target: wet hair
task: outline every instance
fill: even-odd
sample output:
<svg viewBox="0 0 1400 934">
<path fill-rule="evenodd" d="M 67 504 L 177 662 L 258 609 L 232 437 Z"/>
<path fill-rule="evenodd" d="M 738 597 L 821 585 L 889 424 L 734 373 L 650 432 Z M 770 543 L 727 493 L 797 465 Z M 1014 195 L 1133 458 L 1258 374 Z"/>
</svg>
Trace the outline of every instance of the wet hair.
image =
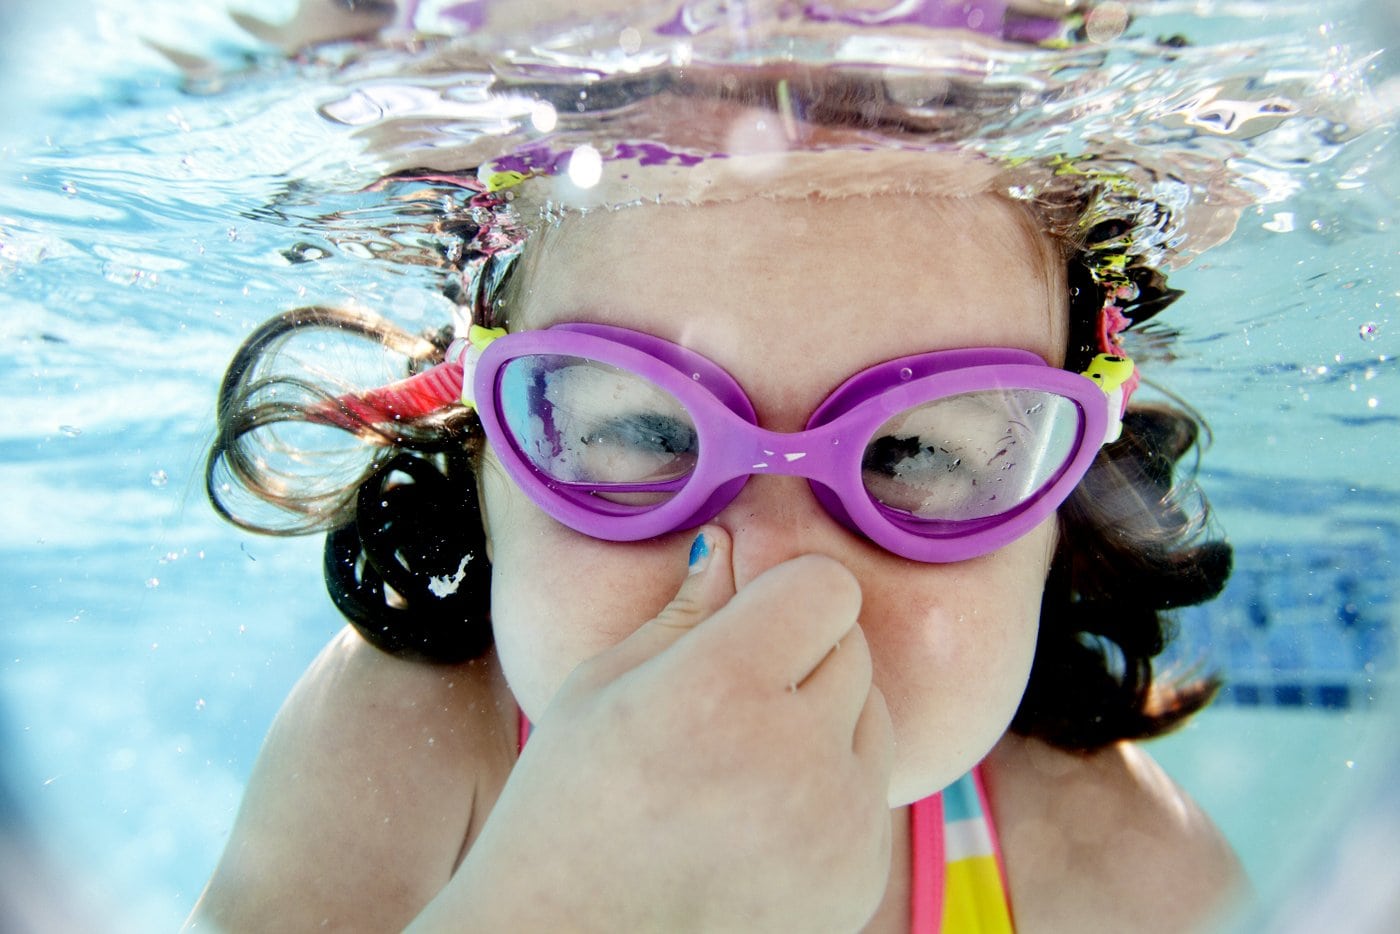
<svg viewBox="0 0 1400 934">
<path fill-rule="evenodd" d="M 388 428 L 364 421 L 354 422 L 348 450 L 314 442 L 289 442 L 277 429 L 316 423 L 311 410 L 354 388 L 328 375 L 318 378 L 304 367 L 285 367 L 290 345 L 308 341 L 321 351 L 328 337 L 390 352 L 405 360 L 409 374 L 440 363 L 452 335 L 451 327 L 415 336 L 380 317 L 355 309 L 311 305 L 275 316 L 244 340 L 226 371 L 217 402 L 217 430 L 206 461 L 206 491 L 218 514 L 249 531 L 275 535 L 326 534 L 323 569 L 327 589 L 336 607 L 367 641 L 390 654 L 428 662 L 459 662 L 481 655 L 492 643 L 489 612 L 490 569 L 475 486 L 475 471 L 484 438 L 477 418 L 464 408 Z M 323 431 L 341 433 L 342 427 L 323 427 Z"/>
<path fill-rule="evenodd" d="M 206 484 L 217 511 L 245 528 L 278 534 L 326 532 L 325 579 L 334 604 L 369 642 L 395 655 L 446 664 L 473 658 L 490 647 L 489 578 L 473 477 L 483 441 L 475 416 L 465 409 L 391 426 L 359 424 L 352 429 L 363 461 L 336 483 L 315 484 L 275 468 L 278 442 L 266 432 L 286 422 L 307 422 L 310 409 L 352 388 L 299 371 L 281 372 L 276 362 L 290 342 L 327 332 L 397 352 L 411 374 L 441 361 L 451 329 L 414 335 L 363 311 L 319 307 L 294 310 L 270 320 L 244 343 L 230 365 L 219 396 L 217 433 L 207 460 Z M 1178 467 L 1198 448 L 1202 426 L 1194 416 L 1168 407 L 1137 407 L 1126 413 L 1121 439 L 1101 450 L 1085 478 L 1059 511 L 1060 534 L 1042 603 L 1039 637 L 1029 683 L 1011 728 L 1065 749 L 1091 750 L 1119 740 L 1151 737 L 1168 731 L 1208 703 L 1218 685 L 1212 678 L 1164 679 L 1152 665 L 1171 639 L 1169 611 L 1207 600 L 1220 592 L 1232 564 L 1228 544 L 1206 539 L 1208 508 L 1189 477 L 1178 477 Z M 1096 324 L 1105 297 L 1087 267 L 1097 239 L 1119 236 L 1121 229 L 1082 232 L 1076 242 L 1064 242 L 1071 317 L 1065 367 L 1080 370 L 1097 350 Z M 1137 270 L 1138 294 L 1125 310 L 1138 323 L 1180 296 L 1153 270 Z M 239 501 L 275 505 L 276 520 L 254 519 Z"/>
<path fill-rule="evenodd" d="M 1207 704 L 1219 687 L 1215 677 L 1167 678 L 1155 675 L 1153 660 L 1165 650 L 1172 634 L 1168 611 L 1210 600 L 1220 592 L 1232 566 L 1230 545 L 1201 535 L 1208 512 L 1203 500 L 1174 483 L 1177 462 L 1198 444 L 1198 422 L 1183 413 L 1164 407 L 1146 407 L 1127 412 L 1120 441 L 1105 448 L 1083 481 L 1059 511 L 1060 534 L 1042 602 L 1038 640 L 1030 680 L 1012 724 L 1014 730 L 1068 749 L 1092 750 L 1119 740 L 1144 739 L 1168 732 Z"/>
<path fill-rule="evenodd" d="M 1221 593 L 1233 565 L 1229 543 L 1209 538 L 1209 505 L 1190 474 L 1178 473 L 1183 462 L 1193 465 L 1205 425 L 1192 413 L 1163 405 L 1134 405 L 1125 413 L 1120 440 L 1101 449 L 1087 474 L 1059 510 L 1059 537 L 1042 601 L 1037 647 L 1029 681 L 1011 729 L 1066 749 L 1092 750 L 1120 740 L 1144 739 L 1168 733 L 1210 702 L 1220 686 L 1215 675 L 1164 677 L 1154 671 L 1153 661 L 1164 652 L 1174 633 L 1170 611 L 1208 601 Z M 1108 230 L 1088 231 L 1067 257 L 1071 315 L 1065 368 L 1079 372 L 1097 350 L 1097 318 L 1105 297 L 1085 266 L 1097 243 L 1122 233 L 1112 224 Z M 1156 270 L 1132 270 L 1138 294 L 1124 309 L 1137 326 L 1181 297 Z"/>
</svg>

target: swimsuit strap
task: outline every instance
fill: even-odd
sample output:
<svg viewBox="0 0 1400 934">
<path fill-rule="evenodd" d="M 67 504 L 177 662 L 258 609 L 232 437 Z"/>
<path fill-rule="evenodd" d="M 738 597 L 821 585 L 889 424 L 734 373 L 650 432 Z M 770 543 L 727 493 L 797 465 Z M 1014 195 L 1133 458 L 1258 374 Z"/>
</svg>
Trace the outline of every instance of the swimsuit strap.
<svg viewBox="0 0 1400 934">
<path fill-rule="evenodd" d="M 943 909 L 945 876 L 944 865 L 944 812 L 941 794 L 936 793 L 913 803 L 910 807 L 911 870 L 910 891 L 910 934 L 940 934 Z"/>
<path fill-rule="evenodd" d="M 979 765 L 938 794 L 911 805 L 911 934 L 1012 934 L 1013 928 L 1003 864 Z"/>
</svg>

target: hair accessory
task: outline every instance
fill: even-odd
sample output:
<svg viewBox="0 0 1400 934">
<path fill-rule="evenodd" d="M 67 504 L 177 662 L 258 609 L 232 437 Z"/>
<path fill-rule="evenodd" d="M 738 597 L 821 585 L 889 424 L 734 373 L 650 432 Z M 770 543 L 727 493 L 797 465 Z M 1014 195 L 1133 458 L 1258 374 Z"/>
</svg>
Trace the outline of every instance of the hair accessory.
<svg viewBox="0 0 1400 934">
<path fill-rule="evenodd" d="M 1132 361 L 1126 357 L 1114 354 L 1102 353 L 1095 356 L 1082 375 L 1096 382 L 1109 398 L 1109 419 L 1104 440 L 1105 445 L 1119 439 L 1122 428 L 1122 417 L 1126 409 L 1126 393 L 1135 374 L 1135 367 Z"/>
<path fill-rule="evenodd" d="M 473 396 L 473 384 L 477 364 L 486 348 L 494 341 L 505 336 L 507 332 L 504 328 L 488 328 L 473 324 L 469 326 L 467 338 L 454 340 L 449 347 L 445 357 L 445 362 L 459 364 L 461 368 L 461 391 L 459 397 L 461 404 L 470 408 L 476 408 Z"/>
<path fill-rule="evenodd" d="M 478 171 L 478 178 L 484 186 L 486 192 L 493 193 L 503 191 L 519 185 L 530 176 L 526 173 L 510 170 L 498 170 L 491 164 L 484 164 Z"/>
<path fill-rule="evenodd" d="M 309 408 L 306 415 L 309 421 L 355 431 L 364 426 L 415 420 L 442 410 L 456 403 L 473 409 L 472 388 L 476 364 L 485 348 L 508 332 L 504 329 L 469 325 L 467 337 L 454 340 L 447 349 L 443 363 L 395 383 L 367 391 L 347 393 Z"/>
<path fill-rule="evenodd" d="M 452 369 L 441 366 L 435 366 L 423 372 L 370 391 L 347 393 L 310 407 L 306 411 L 307 421 L 329 425 L 353 432 L 364 427 L 417 419 L 442 409 L 457 397 L 459 383 Z"/>
</svg>

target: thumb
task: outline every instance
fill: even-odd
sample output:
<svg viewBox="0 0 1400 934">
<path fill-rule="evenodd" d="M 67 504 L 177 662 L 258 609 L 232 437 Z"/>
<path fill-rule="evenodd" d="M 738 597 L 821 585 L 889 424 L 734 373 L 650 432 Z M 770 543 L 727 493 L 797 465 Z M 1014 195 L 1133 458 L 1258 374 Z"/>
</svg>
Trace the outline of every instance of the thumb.
<svg viewBox="0 0 1400 934">
<path fill-rule="evenodd" d="M 735 594 L 732 565 L 730 559 L 730 539 L 724 529 L 714 526 L 705 526 L 700 529 L 692 543 L 688 558 L 687 575 L 674 598 L 655 618 L 643 626 L 643 630 L 656 629 L 672 633 L 671 641 L 707 618 L 731 600 Z"/>
<path fill-rule="evenodd" d="M 735 594 L 731 556 L 731 541 L 726 531 L 716 526 L 708 525 L 699 529 L 689 552 L 687 573 L 676 595 L 658 614 L 612 649 L 614 678 L 658 655 L 729 602 Z"/>
</svg>

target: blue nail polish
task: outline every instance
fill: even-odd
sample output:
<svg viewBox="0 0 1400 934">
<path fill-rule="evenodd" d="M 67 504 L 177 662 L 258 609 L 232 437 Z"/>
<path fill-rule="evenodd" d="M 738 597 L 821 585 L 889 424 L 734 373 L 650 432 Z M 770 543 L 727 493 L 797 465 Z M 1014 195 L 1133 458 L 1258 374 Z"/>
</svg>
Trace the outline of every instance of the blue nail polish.
<svg viewBox="0 0 1400 934">
<path fill-rule="evenodd" d="M 691 571 L 696 571 L 710 555 L 710 548 L 709 543 L 704 533 L 699 533 L 693 542 L 690 550 L 688 564 Z"/>
</svg>

